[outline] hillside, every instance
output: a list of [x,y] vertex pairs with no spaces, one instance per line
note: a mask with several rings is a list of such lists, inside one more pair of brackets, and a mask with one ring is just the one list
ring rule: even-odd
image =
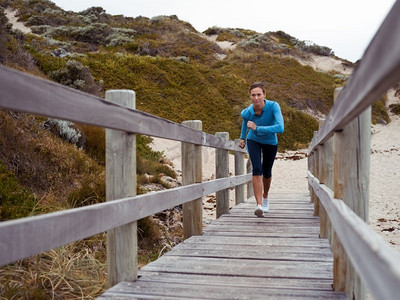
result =
[[[323,117],[331,108],[334,88],[343,85],[355,66],[351,63],[335,56],[332,49],[301,41],[281,31],[261,33],[239,28],[210,28],[204,32],[198,32],[188,23],[180,20],[175,16],[160,16],[156,18],[115,16],[109,14],[100,7],[92,7],[78,13],[64,11],[48,0],[0,0],[0,63],[101,97],[110,89],[133,89],[137,94],[137,109],[178,122],[191,119],[203,120],[203,131],[213,134],[218,131],[229,131],[231,139],[238,138],[241,123],[240,112],[250,102],[247,89],[252,81],[264,81],[267,86],[267,97],[278,102],[281,106],[285,121],[285,131],[279,138],[279,151],[292,150],[306,147],[318,125],[317,117]],[[104,172],[104,130],[86,125],[67,123],[42,117],[0,110],[0,179],[1,221],[105,201]],[[0,270],[0,293],[11,297],[20,292],[28,297],[48,298],[57,282],[58,293],[62,290],[64,298],[82,297],[71,290],[84,288],[84,298],[94,298],[105,286],[105,249],[104,234],[91,238]],[[157,218],[148,218],[139,223],[140,243],[140,263],[144,264],[181,240],[181,228],[170,221],[180,217],[179,210],[172,210]],[[172,178],[177,178],[162,153],[151,151],[148,137],[138,136],[138,193],[146,193],[145,184],[152,183],[164,188],[170,187],[157,175],[162,173]],[[389,123],[388,115],[383,100],[374,107],[373,119],[377,123]],[[75,270],[51,270],[54,261],[64,265],[74,264]],[[64,252],[70,253],[75,262],[66,262]]]

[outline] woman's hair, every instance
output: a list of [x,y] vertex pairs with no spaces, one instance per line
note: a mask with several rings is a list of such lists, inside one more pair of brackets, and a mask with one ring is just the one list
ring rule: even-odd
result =
[[249,88],[249,93],[255,88],[261,88],[263,92],[264,95],[266,92],[264,84],[261,82],[255,82],[251,84]]

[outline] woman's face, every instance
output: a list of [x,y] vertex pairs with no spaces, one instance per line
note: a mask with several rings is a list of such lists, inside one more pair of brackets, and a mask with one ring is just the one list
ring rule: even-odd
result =
[[263,101],[265,98],[265,94],[261,88],[259,87],[255,88],[250,91],[250,97],[254,105],[257,106],[262,105]]

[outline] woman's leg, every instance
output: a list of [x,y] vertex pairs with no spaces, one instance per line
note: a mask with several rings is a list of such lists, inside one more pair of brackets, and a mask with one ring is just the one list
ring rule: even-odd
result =
[[254,195],[256,199],[257,205],[262,205],[262,200],[263,186],[263,182],[262,175],[253,175],[252,180]]
[[261,144],[258,143],[252,140],[248,139],[247,142],[247,147],[252,165],[253,171],[252,170],[253,176],[253,189],[257,204],[260,205],[262,204],[262,200],[263,182],[262,175],[263,173],[261,159]]
[[277,152],[278,145],[262,145],[263,159],[262,165],[263,171],[263,186],[264,190],[262,195],[264,199],[267,199],[271,184],[272,178],[272,169]]
[[268,198],[268,195],[271,184],[272,178],[272,176],[268,178],[263,177],[263,190],[264,188],[263,193],[263,198],[266,199]]

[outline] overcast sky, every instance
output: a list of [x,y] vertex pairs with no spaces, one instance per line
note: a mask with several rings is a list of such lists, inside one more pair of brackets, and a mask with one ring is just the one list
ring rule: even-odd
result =
[[198,31],[202,32],[212,26],[249,29],[262,33],[281,30],[301,40],[311,41],[321,46],[326,46],[332,49],[337,56],[354,62],[361,58],[368,45],[396,0],[337,0],[333,1],[313,0],[234,0],[227,1],[217,0],[50,0],[64,10],[81,11],[93,6],[101,6],[110,14],[114,15],[119,14],[130,17],[144,16],[149,18],[161,15],[177,15],[180,20],[187,21]]

